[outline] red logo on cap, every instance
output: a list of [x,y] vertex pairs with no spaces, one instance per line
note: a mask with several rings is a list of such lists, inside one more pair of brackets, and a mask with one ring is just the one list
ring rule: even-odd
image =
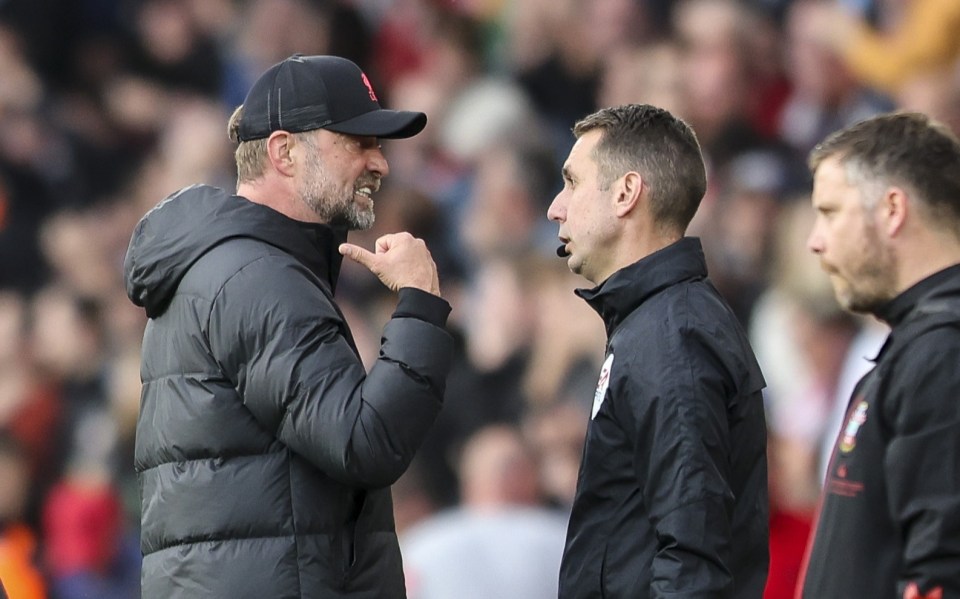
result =
[[365,73],[361,73],[362,80],[368,90],[369,95],[372,100],[376,102],[378,101],[377,97],[370,82]]
[[922,594],[916,582],[911,582],[905,590],[903,597],[906,599],[942,599],[943,595],[943,588],[939,586],[934,588],[928,594]]

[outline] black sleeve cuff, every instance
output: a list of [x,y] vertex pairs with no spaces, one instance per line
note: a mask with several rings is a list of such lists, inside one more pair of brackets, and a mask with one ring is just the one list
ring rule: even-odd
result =
[[418,319],[442,328],[445,327],[451,308],[448,302],[442,298],[416,288],[404,287],[398,291],[398,303],[392,318],[401,318],[406,317]]

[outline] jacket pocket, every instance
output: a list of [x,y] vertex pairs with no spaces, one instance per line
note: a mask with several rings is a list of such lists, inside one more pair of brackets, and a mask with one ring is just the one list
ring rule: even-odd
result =
[[339,533],[340,566],[344,578],[349,577],[352,569],[357,564],[358,548],[358,524],[362,518],[368,503],[366,492],[360,491],[347,493],[346,519],[344,525]]

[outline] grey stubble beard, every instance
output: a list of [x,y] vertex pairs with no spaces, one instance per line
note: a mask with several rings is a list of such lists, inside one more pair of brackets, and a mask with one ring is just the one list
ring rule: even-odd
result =
[[[374,175],[367,173],[355,182],[354,187],[347,192],[337,188],[330,178],[326,167],[321,159],[318,157],[308,165],[306,176],[298,191],[301,198],[314,213],[324,222],[335,227],[344,227],[348,230],[368,230],[374,225],[375,217],[373,200],[369,198],[370,206],[363,206],[356,201],[354,196],[359,188],[369,184],[375,190],[379,188],[379,182]],[[318,155],[314,146],[314,157]],[[307,144],[313,146],[312,141]]]

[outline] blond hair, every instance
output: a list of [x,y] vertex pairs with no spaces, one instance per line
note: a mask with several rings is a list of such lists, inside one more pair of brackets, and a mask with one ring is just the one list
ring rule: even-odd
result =
[[263,176],[266,167],[267,157],[267,138],[245,141],[239,141],[239,127],[243,112],[243,106],[239,105],[235,110],[228,121],[227,133],[230,140],[238,145],[234,153],[237,169],[237,180],[238,184],[255,180]]

